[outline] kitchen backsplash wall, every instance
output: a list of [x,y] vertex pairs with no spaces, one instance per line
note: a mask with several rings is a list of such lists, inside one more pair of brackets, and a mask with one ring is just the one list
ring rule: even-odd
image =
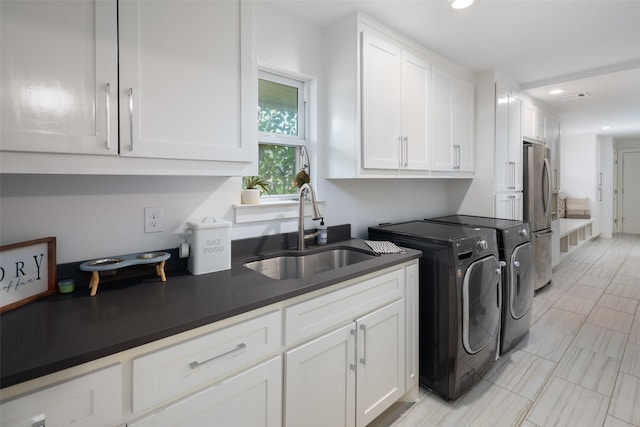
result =
[[[241,178],[198,177],[31,175],[0,175],[0,244],[8,244],[46,236],[56,236],[58,240],[58,262],[63,263],[134,252],[176,247],[186,219],[210,215],[233,222],[235,214],[233,204],[240,201]],[[367,237],[367,228],[380,218],[399,221],[447,214],[446,204],[456,205],[456,200],[448,200],[445,180],[408,179],[386,180],[326,180],[322,178],[323,163],[321,146],[324,139],[322,114],[324,101],[322,89],[323,57],[323,39],[322,30],[291,15],[279,7],[258,1],[255,6],[256,40],[260,65],[315,77],[310,89],[319,102],[310,127],[310,151],[314,160],[312,175],[319,198],[327,202],[322,208],[327,225],[351,223],[354,237]],[[294,231],[297,224],[295,220],[232,225],[232,239]],[[163,232],[144,234],[144,206],[164,206]],[[308,228],[314,226],[313,222],[307,221]]]

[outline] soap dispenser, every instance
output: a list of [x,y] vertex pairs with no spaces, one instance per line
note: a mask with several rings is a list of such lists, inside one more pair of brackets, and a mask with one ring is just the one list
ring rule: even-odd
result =
[[327,244],[328,234],[326,225],[324,224],[324,220],[322,217],[321,220],[320,224],[317,228],[318,235],[317,236],[317,244],[320,245],[325,245]]

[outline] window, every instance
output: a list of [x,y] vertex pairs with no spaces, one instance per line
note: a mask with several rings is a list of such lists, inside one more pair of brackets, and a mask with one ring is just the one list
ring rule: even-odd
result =
[[271,195],[291,195],[297,193],[297,189],[292,183],[296,174],[302,166],[300,159],[300,148],[305,146],[306,142],[305,131],[306,127],[305,106],[305,82],[260,70],[258,85],[258,120],[259,142],[259,176],[269,184],[269,191]]

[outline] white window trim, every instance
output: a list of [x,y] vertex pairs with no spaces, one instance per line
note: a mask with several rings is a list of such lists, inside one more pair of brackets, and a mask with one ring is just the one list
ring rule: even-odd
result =
[[[258,132],[258,144],[270,144],[297,147],[304,146],[308,154],[308,145],[307,147],[309,122],[308,118],[309,106],[307,102],[310,82],[309,78],[297,75],[284,71],[273,69],[266,67],[259,67],[258,74],[258,78],[268,80],[298,88],[298,135],[294,136],[277,134],[266,132]],[[260,197],[260,201],[266,204],[281,203],[291,202],[292,199],[297,200],[297,194],[291,192],[290,194],[274,195],[264,195]],[[300,157],[296,157],[296,170],[301,167]]]
[[258,78],[271,81],[285,85],[298,88],[298,135],[296,136],[277,134],[266,132],[258,132],[258,143],[294,146],[306,145],[307,141],[307,96],[308,86],[307,81],[285,75],[284,73],[275,74],[272,72],[262,69],[258,71]]
[[[269,195],[261,196],[259,204],[247,204],[233,203],[236,224],[241,224],[271,221],[292,221],[297,219],[299,203],[297,193],[284,195]],[[265,74],[277,77],[281,76],[301,83],[305,90],[301,92],[304,96],[303,100],[304,122],[304,133],[299,132],[302,137],[298,142],[294,142],[289,138],[283,138],[279,141],[265,138],[265,135],[273,135],[268,133],[258,132],[258,143],[287,145],[294,146],[303,146],[309,151],[310,131],[311,127],[315,126],[309,114],[312,107],[308,101],[310,93],[314,93],[316,78],[312,76],[294,73],[259,63],[259,79]],[[305,217],[311,217],[310,201],[305,200]],[[317,203],[324,209],[327,201],[318,199]],[[318,166],[316,162],[310,165],[312,169]],[[285,81],[284,84],[290,84],[290,81]],[[316,176],[312,172],[312,179]],[[298,156],[297,162],[301,161]]]

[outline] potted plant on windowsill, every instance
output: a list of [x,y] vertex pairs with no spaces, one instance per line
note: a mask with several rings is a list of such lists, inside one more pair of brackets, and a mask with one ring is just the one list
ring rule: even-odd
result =
[[264,193],[269,193],[268,188],[268,184],[258,176],[247,176],[243,178],[243,189],[241,192],[241,204],[258,204],[259,202],[260,195]]

